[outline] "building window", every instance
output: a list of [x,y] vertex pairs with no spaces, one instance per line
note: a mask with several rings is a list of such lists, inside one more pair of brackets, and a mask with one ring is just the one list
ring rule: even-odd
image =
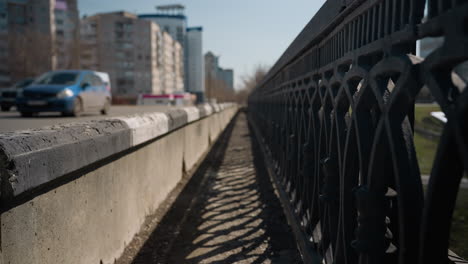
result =
[[122,52],[117,52],[116,55],[117,58],[123,58],[121,59],[125,58],[125,54]]
[[183,31],[182,27],[177,27],[177,39],[182,45],[183,43]]
[[116,40],[120,40],[123,39],[124,35],[122,32],[115,32],[115,36]]
[[123,30],[123,23],[119,22],[116,22],[115,25],[115,29],[121,31],[119,30]]
[[15,4],[13,3],[9,3],[8,7],[9,21],[10,24],[24,25],[26,22],[26,9],[25,5]]
[[127,23],[123,25],[124,30],[128,31],[132,31],[133,29],[133,24],[131,23]]
[[133,44],[131,43],[125,43],[121,46],[125,49],[133,49]]

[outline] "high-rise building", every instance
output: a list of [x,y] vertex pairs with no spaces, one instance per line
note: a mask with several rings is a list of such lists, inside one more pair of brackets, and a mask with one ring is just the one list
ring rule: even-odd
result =
[[186,90],[197,95],[197,102],[204,102],[204,94],[205,90],[204,83],[204,63],[202,41],[202,35],[203,31],[202,27],[192,27],[187,29],[186,44],[187,46],[186,50],[187,62],[188,64],[186,68],[187,70],[185,75],[187,82],[188,86]]
[[55,0],[55,6],[54,10],[55,20],[55,39],[56,45],[57,69],[70,69],[79,67],[79,39],[80,33],[79,14],[77,4],[77,0]]
[[[151,14],[143,14],[139,15],[140,18],[153,21],[159,25],[162,30],[168,33],[182,45],[184,56],[184,63],[183,74],[185,91],[197,93],[199,100],[203,100],[204,86],[204,75],[202,45],[202,31],[201,27],[193,28],[187,28],[187,18],[184,14],[185,7],[182,5],[165,5],[157,7],[157,13]],[[197,69],[196,67],[202,67]]]
[[179,5],[170,5],[160,6],[156,7],[159,13],[153,14],[140,14],[138,18],[150,20],[156,23],[160,26],[162,30],[170,34],[172,38],[178,41],[183,46],[185,41],[185,37],[187,25],[187,19],[184,13],[185,6]]
[[158,94],[173,93],[184,89],[178,81],[182,80],[182,49],[180,44],[171,37],[168,33],[162,32],[159,26],[151,21],[139,19],[135,14],[124,12],[109,13],[99,14],[84,18],[81,25],[81,62],[82,68],[108,72],[110,76],[113,95],[122,95],[135,96],[139,94]]
[[226,69],[220,68],[220,77],[219,77],[226,85],[229,90],[234,91],[234,73],[233,69]]
[[218,69],[219,67],[219,57],[215,55],[210,51],[209,51],[204,55],[205,67],[205,74],[207,78],[216,78]]
[[164,93],[183,92],[183,56],[182,47],[179,42],[173,39],[167,32],[162,32],[163,40],[163,47],[162,49],[163,53],[162,57],[161,80]]
[[0,86],[4,86],[23,78],[36,76],[46,71],[62,68],[78,68],[79,55],[76,44],[77,43],[79,24],[77,4],[77,0],[0,0],[0,60],[8,62],[0,66]]
[[186,51],[185,51],[187,20],[186,16],[184,15],[184,11],[185,7],[181,5],[167,5],[163,6],[157,6],[158,13],[154,14],[143,14],[139,15],[139,19],[149,20],[159,25],[160,29],[168,34],[181,45],[181,51],[183,55],[181,58],[183,62],[184,67],[182,69],[182,86],[187,87],[187,83],[184,80],[187,64]]
[[[224,86],[219,88],[229,89],[234,92],[234,80],[233,75],[234,73],[232,69],[223,69],[219,64],[219,56],[215,55],[210,51],[205,54],[204,58],[205,62],[205,77],[206,81],[220,83]],[[207,85],[209,84],[204,84]]]

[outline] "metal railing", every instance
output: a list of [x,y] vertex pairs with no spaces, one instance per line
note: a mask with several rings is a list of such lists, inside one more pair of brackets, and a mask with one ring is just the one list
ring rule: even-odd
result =
[[[468,60],[468,0],[328,0],[273,67],[262,82],[249,96],[249,119],[262,143],[270,171],[276,180],[305,261],[312,263],[448,263],[457,261],[455,256],[448,253],[451,220],[461,179],[468,170],[468,94],[466,84],[457,86],[452,80],[452,70],[459,64]],[[428,87],[448,119],[441,136],[428,186],[424,191],[413,142],[415,97],[424,85]],[[435,50],[424,60],[415,56],[416,41],[429,37],[444,37],[443,45]]]

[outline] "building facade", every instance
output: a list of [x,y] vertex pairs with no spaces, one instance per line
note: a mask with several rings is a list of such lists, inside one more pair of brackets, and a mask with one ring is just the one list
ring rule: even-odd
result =
[[57,61],[56,69],[76,69],[79,65],[79,47],[80,31],[79,14],[77,4],[77,0],[55,0],[54,16],[55,32],[55,41],[56,45],[55,50]]
[[171,35],[173,39],[177,40],[181,45],[184,54],[183,58],[184,62],[183,75],[183,83],[185,91],[200,94],[198,97],[203,99],[203,94],[205,90],[204,83],[204,75],[202,45],[202,30],[200,27],[196,28],[187,28],[187,18],[184,14],[185,7],[181,5],[157,6],[158,13],[152,14],[143,14],[139,15],[140,18],[153,21],[159,25],[162,31],[166,32]]
[[114,12],[94,15],[83,19],[81,26],[81,68],[107,72],[110,76],[113,95],[120,96],[135,96],[139,94],[166,94],[184,90],[177,81],[182,79],[181,73],[183,65],[182,60],[182,50],[180,44],[167,33],[162,32],[159,26],[151,21],[139,19],[137,15],[126,12]]
[[158,24],[161,30],[171,36],[171,38],[179,43],[181,49],[182,57],[181,57],[184,67],[180,70],[182,70],[182,91],[184,86],[186,87],[189,85],[184,81],[187,64],[186,49],[186,37],[187,19],[184,14],[184,6],[180,5],[168,5],[166,6],[157,6],[158,13],[154,14],[143,14],[139,15],[140,19],[148,20]]
[[182,14],[173,15],[165,14],[143,14],[138,16],[139,18],[152,21],[158,24],[162,30],[170,34],[172,38],[176,40],[183,45],[185,41],[186,27],[187,27],[186,16]]
[[187,28],[186,44],[187,46],[186,51],[187,55],[187,67],[186,78],[188,86],[186,90],[197,95],[198,102],[203,102],[204,100],[205,87],[204,72],[205,67],[204,66],[203,50],[202,41],[203,27],[193,27],[191,28]]
[[[205,63],[205,76],[206,82],[210,82],[221,83],[224,87],[223,88],[234,92],[234,71],[231,69],[225,69],[219,66],[219,56],[214,55],[212,52],[207,52],[204,57]],[[204,84],[207,85],[209,84]]]
[[226,69],[220,68],[220,78],[226,85],[229,90],[234,91],[234,73],[233,69]]
[[79,36],[79,21],[77,5],[77,0],[0,0],[0,59],[3,63],[0,67],[0,86],[8,85],[23,78],[36,76],[44,72],[60,68],[78,68],[79,53],[76,47]]

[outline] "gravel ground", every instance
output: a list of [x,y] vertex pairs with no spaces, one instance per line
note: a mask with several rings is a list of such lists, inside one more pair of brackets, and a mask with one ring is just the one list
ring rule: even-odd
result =
[[184,179],[155,214],[149,217],[142,230],[127,248],[126,252],[116,263],[120,264],[135,263],[251,263],[302,263],[291,231],[287,223],[280,204],[264,168],[261,158],[252,146],[252,140],[244,113],[240,113],[236,119],[220,138],[205,160],[191,178]]

